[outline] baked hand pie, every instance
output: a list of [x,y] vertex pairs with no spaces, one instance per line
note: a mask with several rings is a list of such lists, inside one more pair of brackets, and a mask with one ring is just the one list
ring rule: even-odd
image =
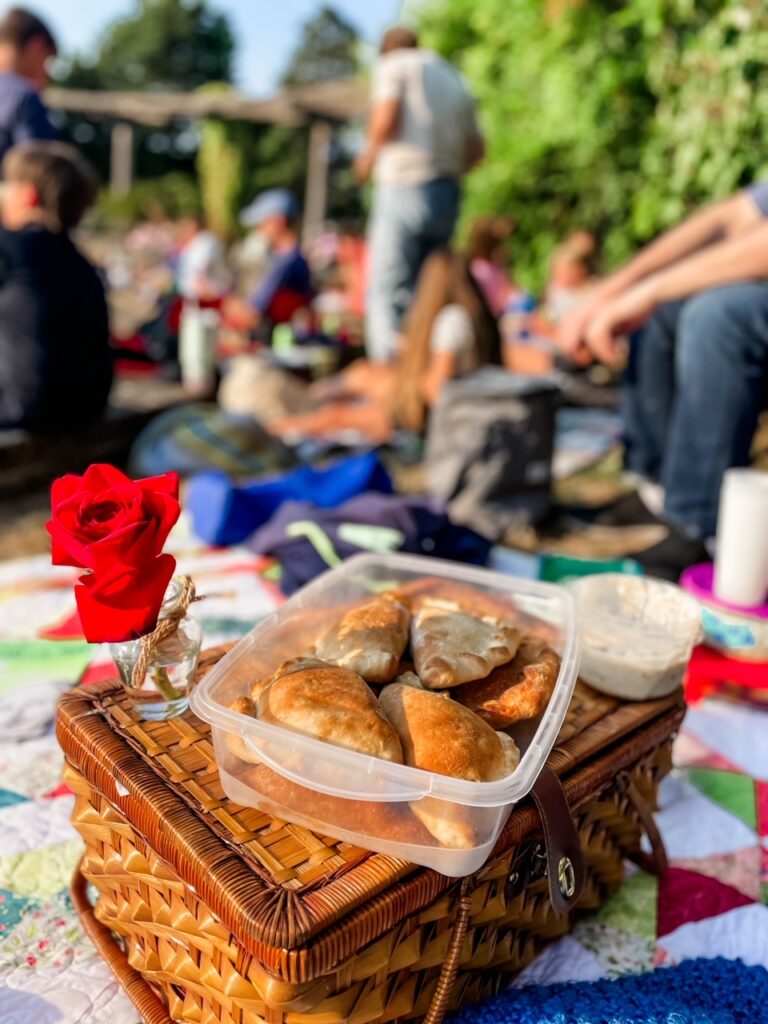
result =
[[[448,697],[404,684],[393,684],[384,688],[379,699],[380,707],[399,735],[407,765],[474,782],[494,781],[513,773],[519,762],[519,751],[510,737],[497,733],[476,715]],[[412,811],[439,842],[446,847],[466,849],[477,845],[477,837],[469,808],[432,797],[426,797],[411,804]]]
[[396,731],[381,711],[374,695],[361,677],[350,670],[329,665],[304,669],[281,677],[273,682],[260,693],[255,703],[256,716],[260,720],[341,747],[397,763],[403,763],[402,745]]
[[409,607],[415,609],[422,600],[426,599],[433,602],[439,602],[447,608],[469,614],[479,618],[486,617],[509,623],[515,623],[519,616],[519,612],[511,596],[503,593],[496,593],[454,580],[436,577],[419,577],[400,586],[391,593]]
[[452,692],[452,698],[479,715],[494,728],[503,729],[516,722],[536,717],[544,711],[552,695],[560,669],[560,656],[542,640],[526,638],[510,663],[494,669],[487,678],[463,685]]
[[251,685],[250,696],[251,701],[257,701],[262,692],[277,680],[291,674],[308,669],[329,667],[327,663],[315,657],[306,656],[291,659],[282,663],[271,676],[257,680]]
[[375,683],[390,682],[398,672],[400,659],[407,645],[410,614],[406,606],[388,593],[376,597],[348,611],[318,640],[314,652],[318,658],[351,670],[367,681]]
[[485,677],[497,666],[508,662],[514,657],[521,640],[521,633],[516,627],[493,618],[480,618],[455,609],[451,604],[438,599],[421,598],[415,605],[411,630],[411,646],[416,672],[426,689],[445,689]]

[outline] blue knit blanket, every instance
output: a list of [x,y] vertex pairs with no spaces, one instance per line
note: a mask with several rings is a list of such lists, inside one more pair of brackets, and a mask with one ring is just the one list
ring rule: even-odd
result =
[[645,974],[595,982],[567,983],[507,990],[498,996],[469,1007],[448,1019],[455,1024],[768,1024],[768,972],[761,966],[749,967],[740,962],[717,958],[690,960]]

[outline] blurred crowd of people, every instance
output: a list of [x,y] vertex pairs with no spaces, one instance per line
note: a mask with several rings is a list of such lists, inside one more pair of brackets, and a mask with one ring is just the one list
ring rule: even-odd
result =
[[768,245],[768,184],[758,185],[698,214],[645,249],[625,267],[601,280],[597,239],[586,229],[571,232],[551,254],[547,284],[539,298],[516,281],[514,273],[514,211],[490,211],[469,224],[462,248],[452,248],[461,205],[461,179],[484,157],[485,145],[471,93],[460,74],[439,55],[421,47],[414,31],[399,26],[385,33],[374,71],[371,108],[364,147],[355,164],[359,181],[374,183],[368,235],[330,225],[317,238],[303,239],[299,203],[292,193],[276,187],[256,197],[241,213],[242,239],[228,247],[197,214],[171,221],[158,206],[112,251],[105,270],[113,307],[120,292],[143,298],[152,314],[110,333],[101,277],[69,239],[96,193],[93,176],[76,151],[56,141],[39,94],[57,45],[47,25],[18,7],[0,19],[0,152],[3,194],[0,239],[0,425],[60,431],[97,419],[107,402],[115,348],[119,359],[177,374],[192,396],[213,399],[217,389],[224,413],[252,418],[281,440],[351,435],[370,442],[388,441],[396,430],[422,432],[446,382],[491,364],[517,374],[547,374],[558,360],[576,368],[595,360],[613,365],[626,359],[626,437],[628,466],[665,487],[667,513],[701,536],[714,532],[718,488],[726,467],[745,463],[768,383]]

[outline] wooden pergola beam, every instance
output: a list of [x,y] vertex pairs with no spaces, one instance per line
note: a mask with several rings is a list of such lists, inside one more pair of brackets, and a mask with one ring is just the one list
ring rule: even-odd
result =
[[313,237],[320,229],[325,218],[330,154],[333,126],[363,117],[368,106],[368,86],[363,79],[350,79],[319,83],[309,86],[285,89],[263,100],[252,99],[232,89],[186,93],[176,92],[71,90],[54,87],[45,90],[45,101],[51,109],[113,120],[110,186],[116,194],[127,194],[133,181],[133,124],[162,128],[173,120],[211,118],[309,128],[309,149],[305,191],[304,230],[306,237]]
[[175,119],[196,119],[209,117],[293,126],[306,125],[315,118],[343,122],[363,116],[367,107],[368,91],[365,81],[355,79],[321,83],[308,87],[282,90],[273,96],[260,100],[248,97],[234,90],[224,89],[219,92],[177,92],[74,90],[51,87],[45,91],[45,102],[52,109],[160,127]]

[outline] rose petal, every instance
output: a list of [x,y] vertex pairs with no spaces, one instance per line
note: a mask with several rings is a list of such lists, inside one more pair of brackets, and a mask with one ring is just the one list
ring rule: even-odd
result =
[[162,475],[140,479],[135,483],[144,491],[148,491],[156,493],[164,493],[178,500],[179,492],[179,475],[173,471]]
[[92,568],[92,562],[88,543],[83,543],[55,518],[46,523],[46,528],[52,539],[52,564],[74,566],[80,568]]
[[122,485],[133,483],[127,475],[115,467],[109,464],[94,463],[87,468],[82,478],[82,491],[87,492],[98,492]]
[[131,567],[117,566],[103,573],[95,573],[82,577],[74,592],[85,638],[90,642],[119,642],[135,639],[151,631],[155,627],[163,599],[176,565],[175,559],[169,555],[162,555],[138,570]]
[[58,505],[81,489],[81,477],[74,474],[68,474],[54,480],[51,486],[51,504],[52,508]]
[[139,569],[148,564],[160,554],[163,546],[164,538],[158,541],[156,532],[158,525],[154,520],[142,521],[128,524],[123,528],[91,545],[89,553],[92,563],[91,567],[98,572],[108,572],[113,565],[128,566]]
[[180,505],[177,499],[161,492],[145,493],[144,498],[145,517],[152,522],[155,535],[157,548],[156,553],[161,550],[170,532],[180,515]]

